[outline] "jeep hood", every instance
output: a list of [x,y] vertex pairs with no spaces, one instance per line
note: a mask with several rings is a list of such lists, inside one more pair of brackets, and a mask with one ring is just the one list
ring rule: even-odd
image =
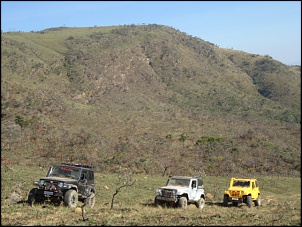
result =
[[40,178],[40,180],[49,181],[58,181],[68,183],[75,183],[79,180],[75,179],[67,178],[60,177],[56,177],[52,176],[53,177],[46,177]]
[[227,190],[242,190],[249,189],[249,187],[235,186],[233,187],[231,187]]
[[182,190],[189,187],[185,186],[163,186],[165,187],[161,187],[161,189],[168,189],[172,190],[173,189]]

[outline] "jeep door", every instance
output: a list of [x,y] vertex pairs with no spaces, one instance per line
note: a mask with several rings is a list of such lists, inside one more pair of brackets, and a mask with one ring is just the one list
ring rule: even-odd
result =
[[191,182],[190,187],[190,192],[189,199],[192,200],[198,200],[196,199],[197,195],[197,187],[198,183],[197,185],[197,180],[193,179]]
[[88,182],[87,176],[88,174],[88,170],[82,169],[81,175],[79,181],[78,186],[78,190],[80,194],[84,194],[86,186],[87,186]]
[[256,200],[258,197],[258,188],[256,184],[256,182],[252,181],[251,184],[251,189],[252,187],[251,194],[253,195],[251,195],[253,200]]

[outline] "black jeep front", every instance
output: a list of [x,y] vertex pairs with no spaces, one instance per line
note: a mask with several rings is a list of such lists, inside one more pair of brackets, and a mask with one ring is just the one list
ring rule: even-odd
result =
[[37,188],[34,188],[29,192],[28,201],[31,206],[35,202],[40,202],[50,201],[59,204],[63,201],[65,205],[73,208],[77,206],[78,199],[83,202],[88,201],[87,205],[94,206],[95,200],[94,178],[94,174],[91,167],[80,165],[66,163],[62,163],[61,165],[52,166],[50,167],[46,177],[41,178],[39,181],[35,181],[34,184]]

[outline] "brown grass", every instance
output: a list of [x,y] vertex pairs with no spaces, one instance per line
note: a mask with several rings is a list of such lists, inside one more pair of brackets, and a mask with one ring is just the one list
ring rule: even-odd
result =
[[[108,174],[96,173],[96,205],[92,208],[85,208],[88,221],[83,221],[80,209],[71,209],[64,206],[57,206],[47,203],[40,205],[29,206],[26,202],[28,192],[33,186],[31,185],[33,181],[46,174],[47,168],[21,166],[13,165],[7,168],[3,164],[1,167],[1,225],[7,226],[12,225],[17,226],[30,225],[28,226],[40,225],[61,226],[65,225],[78,226],[100,225],[111,226],[127,226],[131,225],[150,226],[198,226],[202,225],[237,226],[270,226],[275,225],[296,226],[300,226],[301,222],[301,178],[279,177],[256,177],[260,184],[262,195],[262,206],[249,208],[244,204],[234,207],[222,207],[221,204],[223,196],[223,191],[228,187],[229,179],[225,177],[206,176],[204,179],[207,194],[206,205],[204,209],[200,211],[193,205],[189,205],[186,210],[171,208],[157,208],[153,206],[153,200],[155,196],[155,189],[164,185],[166,181],[166,177],[145,175],[132,175],[136,180],[135,184],[130,187],[122,189],[116,196],[114,208],[110,209],[112,196],[118,183],[118,174]],[[14,191],[23,196],[23,201],[16,203],[11,203],[7,198]],[[79,207],[83,204],[79,203]]]

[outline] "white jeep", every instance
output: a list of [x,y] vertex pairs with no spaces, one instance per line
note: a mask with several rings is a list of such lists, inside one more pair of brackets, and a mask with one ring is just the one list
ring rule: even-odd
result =
[[170,176],[167,181],[166,186],[160,188],[156,190],[157,195],[154,200],[154,203],[156,207],[160,205],[169,205],[178,207],[182,208],[186,208],[190,204],[195,204],[198,209],[203,209],[205,204],[205,191],[202,178],[198,177],[174,176]]

